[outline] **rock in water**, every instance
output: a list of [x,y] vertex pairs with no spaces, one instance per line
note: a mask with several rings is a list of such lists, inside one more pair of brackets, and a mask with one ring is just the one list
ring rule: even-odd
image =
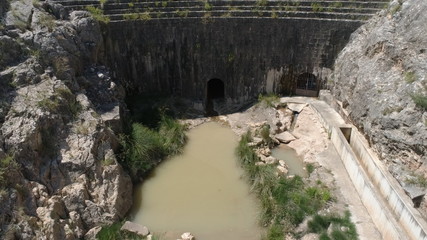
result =
[[144,237],[148,236],[150,232],[149,231],[147,227],[133,222],[127,221],[126,221],[121,228],[121,230],[131,232],[141,236]]
[[187,233],[183,233],[181,236],[181,239],[184,240],[194,240],[194,236],[189,232],[185,232]]

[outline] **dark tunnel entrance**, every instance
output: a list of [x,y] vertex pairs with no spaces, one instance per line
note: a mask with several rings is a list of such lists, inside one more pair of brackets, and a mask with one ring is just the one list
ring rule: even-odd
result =
[[317,97],[318,93],[318,84],[316,76],[310,73],[304,73],[300,75],[299,74],[297,81],[296,91],[296,95],[308,96],[313,97]]
[[208,81],[207,85],[207,89],[206,110],[206,115],[209,116],[215,116],[219,114],[214,110],[214,103],[218,100],[223,100],[225,96],[225,92],[224,83],[222,80],[218,79],[212,79]]

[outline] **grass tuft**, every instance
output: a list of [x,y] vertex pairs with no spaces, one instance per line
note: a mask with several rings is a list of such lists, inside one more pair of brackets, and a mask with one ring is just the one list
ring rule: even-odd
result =
[[421,109],[427,110],[427,95],[422,94],[418,93],[419,94],[412,94],[410,95],[412,99],[418,107],[423,108]]
[[279,101],[279,99],[278,95],[274,94],[270,94],[264,95],[260,94],[258,97],[258,102],[262,104],[264,104],[269,107],[273,107],[276,105],[273,105]]
[[267,235],[265,239],[283,239],[284,232],[290,232],[308,216],[316,213],[332,198],[329,190],[323,185],[308,187],[300,176],[296,176],[292,178],[287,178],[276,174],[276,170],[275,166],[269,165],[263,165],[259,166],[254,164],[259,161],[259,159],[252,147],[249,145],[252,133],[248,132],[242,136],[236,151],[239,160],[242,167],[245,171],[246,177],[251,186],[251,191],[257,195],[260,202],[260,224],[269,227]]
[[[328,239],[339,240],[343,239],[348,240],[354,240],[358,239],[358,234],[357,234],[355,225],[351,221],[350,216],[351,216],[349,211],[346,211],[343,217],[338,216],[333,214],[329,215],[323,216],[316,214],[311,221],[308,222],[308,226],[309,232],[317,233],[321,235],[320,239]],[[328,229],[332,226],[332,231],[328,235]]]
[[121,135],[121,143],[123,147],[122,161],[129,170],[134,180],[139,178],[157,165],[168,156],[180,153],[186,141],[185,131],[186,127],[182,125],[175,120],[165,115],[163,115],[158,125],[159,125],[157,129],[153,129],[138,123],[134,123],[133,122],[130,135]]

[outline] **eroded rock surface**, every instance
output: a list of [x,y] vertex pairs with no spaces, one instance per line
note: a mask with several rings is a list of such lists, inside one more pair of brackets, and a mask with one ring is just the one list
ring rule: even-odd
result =
[[3,0],[0,6],[1,23],[0,34],[0,157],[1,161],[0,184],[0,233],[7,239],[82,239],[90,229],[95,228],[90,232],[96,232],[96,227],[122,219],[132,204],[132,184],[130,178],[118,163],[116,155],[119,145],[117,137],[121,130],[120,113],[124,96],[121,87],[111,79],[109,69],[97,62],[100,57],[103,41],[98,23],[85,12],[73,12],[67,21],[58,19],[49,13],[52,7],[48,3],[28,0],[11,1],[10,6],[3,6]]
[[[422,0],[395,1],[391,2],[390,7],[361,27],[353,34],[348,45],[343,50],[336,61],[332,77],[333,81],[333,94],[340,102],[342,107],[352,121],[365,135],[382,160],[387,163],[391,172],[401,183],[403,187],[409,186],[407,176],[415,175],[421,179],[427,177],[427,117],[425,101],[427,97],[427,24],[427,14],[427,2]],[[416,98],[424,100],[424,104],[416,104]]]

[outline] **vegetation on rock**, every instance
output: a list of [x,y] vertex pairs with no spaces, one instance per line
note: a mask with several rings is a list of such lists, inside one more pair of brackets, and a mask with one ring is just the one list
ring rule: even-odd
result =
[[[325,205],[329,201],[333,200],[331,193],[327,187],[318,180],[315,185],[311,186],[305,182],[305,180],[299,176],[295,176],[291,178],[281,175],[276,175],[276,168],[271,165],[257,165],[256,163],[260,161],[253,148],[249,144],[252,139],[251,133],[249,131],[241,137],[236,152],[241,165],[245,171],[246,177],[251,186],[251,190],[258,196],[260,203],[260,224],[269,228],[264,239],[268,240],[283,239],[285,234],[289,233],[294,234],[293,231],[306,217],[316,215]],[[343,231],[340,229],[333,229],[340,232],[336,234],[348,237],[343,239],[354,239],[355,231]],[[331,216],[323,219],[326,222],[338,222],[338,217]],[[342,221],[342,226],[350,225],[349,229],[354,229],[354,226],[349,222],[344,221],[349,217],[346,215]]]
[[110,22],[110,18],[104,14],[103,10],[91,5],[90,6],[86,6],[86,10],[91,13],[92,17],[96,20],[103,23],[108,23]]

